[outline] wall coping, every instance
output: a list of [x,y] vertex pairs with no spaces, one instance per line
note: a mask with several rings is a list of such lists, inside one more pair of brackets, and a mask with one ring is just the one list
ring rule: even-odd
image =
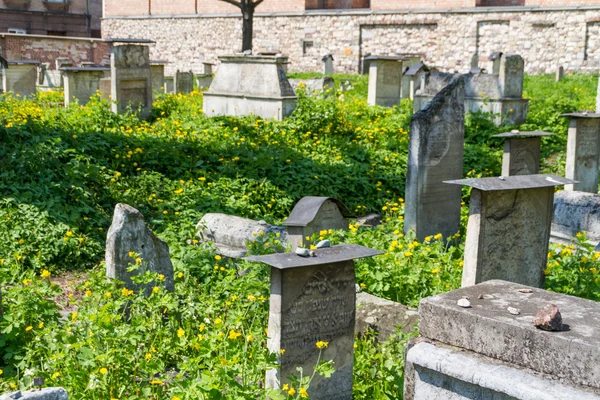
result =
[[[345,10],[308,10],[297,12],[256,12],[254,17],[294,17],[317,16],[366,16],[370,15],[409,14],[468,14],[491,13],[511,13],[534,12],[556,12],[565,11],[569,12],[586,11],[596,11],[600,10],[600,6],[563,6],[551,7],[529,6],[505,6],[503,7],[485,7],[450,9],[416,9],[394,10],[373,10],[367,9]],[[116,19],[168,19],[179,18],[183,19],[188,18],[240,18],[242,14],[236,13],[219,13],[205,14],[169,14],[147,15],[123,16],[106,16],[101,19],[105,20]]]
[[88,41],[92,43],[97,42],[105,42],[105,39],[98,38],[80,37],[56,36],[47,35],[27,34],[4,33],[0,33],[0,38],[4,39],[6,37],[17,37],[27,39],[45,39],[58,40],[81,41]]

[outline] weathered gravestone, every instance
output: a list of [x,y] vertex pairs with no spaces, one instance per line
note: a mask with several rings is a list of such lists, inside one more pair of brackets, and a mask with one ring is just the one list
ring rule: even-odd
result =
[[430,70],[422,63],[417,63],[404,68],[401,91],[401,98],[403,99],[408,98],[413,100],[416,92],[420,87],[421,83],[424,79],[425,75]]
[[296,106],[297,97],[287,78],[283,67],[289,58],[281,56],[257,56],[238,55],[220,57],[221,65],[208,91],[204,92],[204,113],[208,116],[226,115],[240,116],[253,114],[266,119],[271,118],[281,120],[291,114]]
[[64,79],[64,102],[65,106],[69,105],[71,101],[76,100],[78,104],[84,105],[88,103],[91,97],[96,95],[100,88],[100,83],[101,79],[106,77],[106,75],[110,75],[110,68],[100,67],[75,68],[73,67],[64,67],[59,70],[63,73]]
[[551,228],[551,241],[564,244],[570,244],[575,241],[578,233],[582,232],[586,234],[587,241],[596,247],[600,242],[600,195],[596,194],[576,191],[562,191],[554,195],[554,207],[553,218]]
[[522,97],[524,82],[524,60],[520,55],[514,54],[504,54],[501,58],[500,63],[499,82],[502,92],[504,98],[516,98],[521,99]]
[[197,87],[200,89],[208,89],[211,85],[214,77],[213,72],[213,68],[214,64],[205,62],[203,65],[204,69],[204,73],[196,76]]
[[[508,282],[495,280],[478,285],[423,299],[420,305],[419,333],[423,337],[412,341],[407,352],[405,372],[404,400],[454,399],[459,400],[560,400],[565,399],[600,400],[600,303]],[[539,310],[556,304],[562,316],[562,331],[544,331],[534,327],[533,322]],[[469,298],[471,308],[457,306],[458,300]],[[509,306],[518,312],[508,312]]]
[[4,92],[11,92],[16,95],[23,97],[29,97],[35,95],[37,91],[38,67],[40,61],[26,60],[7,60],[8,64],[8,68],[2,67],[2,85]]
[[185,72],[177,70],[175,76],[175,87],[176,93],[189,93],[193,91],[194,85],[194,75],[192,71]]
[[469,286],[493,279],[500,279],[536,287],[543,287],[553,209],[554,187],[572,183],[572,180],[552,175],[524,175],[514,176],[459,180],[445,182],[450,184],[472,186],[469,218],[465,248],[462,286]]
[[330,75],[334,73],[334,64],[333,66],[334,59],[332,55],[328,54],[329,55],[325,55],[322,59],[323,69],[323,74],[326,75]]
[[494,135],[493,137],[505,138],[502,168],[502,176],[527,175],[539,174],[540,166],[541,142],[541,137],[553,135],[551,132],[535,131],[525,132],[515,131]]
[[600,114],[586,113],[570,113],[560,115],[570,118],[569,123],[565,177],[579,181],[577,183],[565,186],[565,190],[589,192],[590,193],[598,193],[600,158]]
[[153,100],[155,99],[157,94],[161,94],[165,93],[165,76],[164,72],[167,61],[151,61],[151,76],[152,84]]
[[250,261],[262,262],[271,266],[271,288],[267,346],[272,353],[279,355],[279,365],[277,369],[266,371],[266,386],[272,388],[280,388],[285,384],[289,384],[291,375],[300,376],[297,367],[302,367],[304,376],[311,376],[319,356],[319,350],[315,344],[320,341],[329,343],[320,356],[322,360],[333,360],[335,364],[335,372],[330,378],[324,379],[316,374],[308,390],[309,397],[314,400],[352,400],[353,358],[356,304],[355,273],[353,260],[382,254],[382,252],[356,245],[343,245],[315,250],[316,257],[301,257],[293,253],[248,257]]
[[37,390],[31,390],[24,392],[19,391],[2,395],[0,396],[0,400],[13,400],[17,399],[24,400],[68,400],[68,394],[64,388],[44,388]]
[[308,244],[306,238],[323,230],[336,229],[348,230],[349,224],[347,218],[354,217],[345,206],[338,200],[333,198],[308,196],[303,198],[297,203],[287,219],[282,223],[287,229],[289,242],[292,246],[292,252],[298,247],[302,247]]
[[556,73],[556,82],[559,82],[563,80],[565,72],[564,73],[564,68],[563,66],[559,66]]
[[59,88],[63,86],[63,82],[62,73],[58,70],[50,70],[50,63],[46,62],[38,65],[38,73],[37,90],[42,92],[53,90]]
[[99,89],[101,94],[101,97],[105,100],[112,101],[112,80],[109,76],[108,78],[104,78],[100,79],[99,85]]
[[214,243],[218,254],[233,258],[240,258],[245,257],[248,250],[247,244],[256,240],[262,236],[266,236],[272,233],[279,234],[282,245],[286,242],[286,235],[283,227],[275,226],[268,224],[264,221],[257,221],[236,216],[217,213],[209,213],[204,215],[197,225],[198,236],[202,242],[210,242]]
[[335,83],[333,77],[326,76],[322,78],[308,79],[290,79],[288,80],[297,93],[300,89],[309,95],[319,95],[324,97],[324,98],[328,97],[330,93],[333,94],[335,87]]
[[370,64],[368,91],[368,105],[378,105],[387,107],[391,107],[399,105],[401,96],[403,65],[403,59],[398,57],[371,56],[366,59]]
[[478,53],[476,53],[472,55],[470,65],[470,69],[480,68],[479,67],[479,57]]
[[[167,244],[155,236],[151,230],[147,227],[143,216],[138,210],[125,204],[116,204],[112,224],[109,229],[107,236],[105,260],[107,278],[122,280],[128,289],[137,291],[143,289],[149,294],[157,283],[150,283],[144,288],[132,282],[131,277],[141,274],[146,271],[155,272],[164,276],[163,284],[166,290],[174,291],[174,273]],[[126,269],[136,264],[140,266],[138,270],[130,272]],[[141,263],[134,258],[136,253],[141,259]]]
[[149,116],[151,110],[153,93],[151,69],[149,55],[149,44],[154,42],[147,40],[125,39],[106,39],[111,45],[111,93],[113,102],[112,107],[112,111],[116,113],[124,112],[130,105],[134,111],[141,107],[141,117]]
[[456,77],[450,84],[440,91],[424,109],[417,113],[411,118],[406,190],[405,233],[414,230],[418,240],[423,240],[424,237],[440,233],[447,237],[454,235],[459,229],[461,201],[461,192],[460,188],[443,185],[442,181],[462,178],[463,168],[464,124],[464,77]]
[[171,76],[165,76],[165,92],[168,93],[175,93],[175,78]]
[[487,69],[490,74],[500,74],[501,62],[503,53],[499,52],[494,52],[489,56],[488,61],[488,65]]

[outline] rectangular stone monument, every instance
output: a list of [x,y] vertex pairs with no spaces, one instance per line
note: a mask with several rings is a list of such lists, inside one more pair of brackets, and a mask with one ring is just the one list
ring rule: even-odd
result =
[[5,92],[11,92],[15,95],[23,97],[30,97],[35,95],[37,91],[37,72],[39,61],[29,60],[7,60],[8,68],[2,68],[2,86]]
[[322,59],[323,67],[323,74],[326,75],[330,75],[334,73],[334,67],[333,63],[334,59],[332,55],[328,54],[329,55],[325,55]]
[[460,179],[463,173],[464,124],[464,77],[457,77],[436,95],[428,105],[411,118],[406,187],[405,234],[414,231],[418,240],[423,240],[424,237],[440,233],[448,238],[458,232],[460,222],[461,192],[460,188],[443,185],[443,180]]
[[109,78],[104,78],[100,79],[99,85],[99,89],[101,94],[102,99],[109,101],[112,101],[112,80],[109,76]]
[[145,117],[149,115],[152,107],[152,79],[149,55],[149,44],[154,43],[148,40],[126,39],[107,39],[106,41],[111,43],[111,82],[112,86],[111,91],[113,103],[112,110],[119,113],[124,112],[130,106],[134,111],[141,107],[141,116]]
[[334,93],[335,89],[335,83],[333,77],[326,76],[322,78],[308,79],[289,79],[289,81],[292,86],[296,91],[301,90],[308,95],[314,95],[321,96],[325,98]]
[[488,68],[487,66],[488,73],[493,74],[499,75],[500,74],[501,62],[503,53],[499,52],[494,52],[489,56],[488,61]]
[[472,187],[469,218],[465,248],[462,286],[468,286],[494,279],[500,279],[536,287],[543,287],[553,210],[554,187],[572,183],[575,181],[552,175],[522,175],[513,176],[447,181],[446,183]]
[[271,266],[271,288],[267,346],[272,353],[279,355],[279,368],[267,371],[266,378],[266,386],[270,388],[280,388],[285,384],[290,384],[288,377],[292,375],[300,376],[297,367],[303,367],[303,376],[310,376],[318,360],[319,352],[316,343],[320,341],[327,342],[328,346],[322,350],[321,360],[334,360],[335,373],[326,380],[316,374],[308,390],[309,397],[314,400],[352,400],[354,334],[356,310],[356,299],[354,259],[375,256],[382,252],[356,245],[341,245],[315,250],[316,257],[301,257],[292,253],[248,257],[247,260],[261,262]]
[[556,82],[559,82],[563,80],[565,72],[564,73],[564,68],[563,66],[559,66],[557,70],[556,77]]
[[541,137],[553,135],[551,132],[535,131],[524,132],[515,131],[504,133],[492,136],[505,139],[504,148],[502,170],[502,176],[529,175],[539,174],[540,165],[541,143]]
[[500,63],[499,82],[503,97],[506,98],[516,98],[521,99],[522,97],[524,81],[524,60],[520,55],[514,54],[504,54],[501,58]]
[[560,115],[570,118],[569,123],[566,166],[565,171],[566,177],[578,181],[578,183],[566,186],[564,190],[598,193],[600,158],[600,114],[586,113],[571,113]]
[[[456,399],[483,400],[493,399],[508,400],[572,399],[583,400],[600,400],[600,323],[597,317],[600,313],[600,303],[494,279],[482,284],[423,299],[419,309],[419,331],[422,338],[412,342],[407,353],[404,400]],[[549,305],[557,305],[563,323],[560,331],[549,331],[536,328],[533,323],[538,313]],[[460,299],[469,299],[470,307],[464,308],[457,305]]]
[[176,93],[189,93],[193,91],[194,87],[194,75],[192,71],[186,72],[181,71],[177,70],[175,76],[175,87]]
[[207,62],[203,63],[204,70],[203,74],[197,75],[196,78],[197,87],[201,90],[210,88],[214,77],[213,72],[213,68],[214,64]]
[[151,71],[153,94],[153,101],[156,97],[156,95],[165,93],[165,76],[164,72],[167,61],[151,61]]
[[175,78],[171,76],[165,76],[165,92],[168,93],[175,93],[175,83],[174,85]]
[[88,67],[84,68],[64,67],[59,70],[63,73],[64,79],[64,103],[67,107],[74,99],[79,104],[84,105],[88,103],[91,97],[96,95],[97,91],[100,91],[100,80],[110,74],[110,68],[102,67]]
[[287,227],[288,237],[288,242],[291,243],[293,252],[297,247],[302,247],[307,245],[306,237],[308,237],[323,230],[336,229],[349,230],[348,218],[354,217],[345,206],[338,200],[333,198],[308,196],[303,198],[297,203],[287,219],[282,224]]
[[401,90],[401,98],[403,99],[408,98],[414,101],[415,94],[418,89],[420,89],[421,83],[425,77],[425,74],[430,70],[422,63],[417,63],[404,68]]
[[367,58],[370,66],[368,92],[368,105],[378,105],[387,107],[391,107],[399,105],[401,97],[403,64],[403,59],[398,57],[371,56]]
[[267,119],[273,118],[281,120],[292,113],[296,106],[297,98],[293,89],[287,78],[283,67],[289,58],[285,57],[236,55],[237,56],[223,56],[219,58],[221,62],[219,69],[208,91],[204,92],[204,112],[207,116],[228,115],[232,116],[255,115]]

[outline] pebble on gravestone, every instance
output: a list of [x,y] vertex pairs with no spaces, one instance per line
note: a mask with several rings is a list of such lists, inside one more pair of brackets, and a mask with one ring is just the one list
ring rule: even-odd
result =
[[557,306],[553,304],[549,304],[538,310],[534,318],[533,323],[534,326],[539,329],[549,331],[562,331],[563,329],[562,317],[560,312]]
[[[126,288],[137,291],[143,289],[149,294],[156,282],[149,284],[144,288],[131,282],[131,277],[147,271],[158,273],[164,277],[163,284],[166,290],[174,291],[174,274],[168,246],[165,242],[156,237],[152,231],[147,227],[143,216],[137,209],[125,204],[116,204],[112,223],[108,231],[107,236],[105,260],[107,278],[116,279],[124,282]],[[141,266],[138,270],[130,272],[126,270],[137,263]],[[139,255],[141,262],[136,260],[135,254]]]
[[336,230],[340,229],[348,231],[349,225],[347,218],[352,218],[353,216],[349,211],[339,200],[326,197],[317,197],[309,196],[303,198],[296,204],[289,217],[284,221],[283,225],[287,227],[288,241],[292,246],[292,250],[298,247],[306,246],[310,243],[305,239],[323,230],[327,230],[331,229]]

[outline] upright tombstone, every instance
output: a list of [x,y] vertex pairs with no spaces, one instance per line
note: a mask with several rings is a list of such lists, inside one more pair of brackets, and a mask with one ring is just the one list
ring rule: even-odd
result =
[[572,185],[566,185],[565,190],[573,191],[580,191],[592,193],[598,193],[600,158],[600,114],[584,113],[571,113],[561,115],[561,116],[570,118],[569,123],[566,166],[565,173],[567,178],[579,181]]
[[88,67],[84,68],[64,67],[59,70],[63,73],[64,87],[64,105],[68,106],[72,100],[76,100],[78,104],[84,105],[88,103],[91,97],[95,95],[100,89],[100,80],[110,74],[110,68],[102,67]]
[[38,72],[37,91],[47,91],[54,90],[58,88],[63,87],[63,80],[62,73],[58,70],[50,70],[50,62],[38,64]]
[[505,54],[501,56],[499,76],[499,83],[502,93],[503,98],[514,98],[521,99],[522,97],[524,82],[524,60],[520,55],[514,54]]
[[488,65],[487,69],[490,74],[496,74],[496,75],[500,74],[500,70],[502,57],[503,53],[499,52],[494,52],[489,56],[488,61]]
[[412,117],[410,125],[410,136],[407,173],[405,219],[405,233],[414,230],[418,240],[423,240],[424,237],[440,233],[447,237],[454,235],[459,229],[460,220],[461,194],[460,188],[443,185],[443,181],[462,178],[463,171],[464,125],[464,77],[457,77],[434,97],[432,101]]
[[4,92],[11,92],[16,95],[23,97],[27,97],[35,95],[37,91],[38,67],[40,63],[39,61],[29,60],[7,60],[8,68],[4,67],[2,69],[2,85]]
[[563,80],[564,78],[564,74],[565,74],[563,66],[559,66],[557,69],[556,78],[556,82],[559,82]]
[[175,76],[175,89],[176,93],[189,93],[193,91],[194,87],[194,75],[192,71],[185,72],[177,70]]
[[[107,278],[116,279],[124,282],[126,288],[133,290],[145,290],[145,294],[150,294],[156,282],[150,283],[144,287],[136,284],[130,279],[134,276],[147,271],[158,273],[164,276],[163,284],[166,290],[174,291],[174,274],[168,246],[165,242],[156,237],[152,231],[147,227],[143,216],[137,209],[125,204],[116,204],[112,223],[107,234],[105,261]],[[139,270],[129,272],[128,267],[138,264]],[[135,259],[139,255],[140,260]]]
[[551,132],[533,131],[526,132],[515,131],[495,135],[492,137],[505,138],[502,169],[502,176],[529,175],[538,174],[540,169],[541,137],[553,135]]
[[165,67],[168,61],[150,61],[151,69],[153,100],[154,100],[157,94],[165,94]]
[[334,59],[332,55],[328,54],[329,55],[325,55],[322,59],[323,67],[323,74],[326,75],[330,75],[334,73],[334,67],[333,63]]
[[366,59],[369,63],[370,67],[369,75],[368,96],[368,105],[378,105],[387,107],[391,107],[399,105],[401,98],[403,63],[403,59],[398,57],[371,56]]
[[574,183],[574,181],[553,175],[527,175],[446,181],[445,183],[472,187],[469,218],[465,248],[462,286],[469,286],[494,279],[500,279],[535,287],[543,287],[553,210],[554,187]]
[[227,115],[234,116],[240,116],[253,114],[266,119],[274,118],[280,120],[291,114],[296,106],[297,97],[293,88],[287,78],[283,67],[287,62],[288,58],[283,56],[264,56],[237,55],[233,56],[223,56],[219,58],[221,62],[219,69],[208,91],[204,92],[204,111],[207,116]]
[[426,74],[430,70],[422,63],[417,63],[404,68],[401,91],[401,98],[403,99],[408,98],[414,100],[415,95],[416,91],[420,88],[421,83]]
[[149,44],[155,42],[148,40],[126,39],[107,39],[106,41],[111,44],[111,77],[112,111],[116,113],[120,113],[125,111],[130,106],[135,110],[141,107],[141,117],[149,116],[152,105],[152,79],[149,55]]
[[271,266],[271,288],[267,346],[272,353],[279,355],[279,367],[266,372],[266,386],[270,388],[280,388],[286,384],[291,384],[288,378],[292,375],[300,376],[297,367],[302,367],[304,376],[311,376],[319,357],[318,341],[327,342],[328,346],[322,350],[321,360],[334,360],[335,370],[332,376],[325,379],[316,374],[308,390],[309,397],[314,400],[352,400],[354,333],[355,328],[356,300],[354,259],[375,256],[384,253],[357,245],[342,245],[327,248],[315,250],[315,257],[301,257],[292,252],[272,255],[247,257],[247,260],[261,262]]
[[282,224],[287,227],[288,237],[288,241],[292,246],[292,251],[307,244],[306,238],[322,230],[335,229],[348,230],[349,224],[347,218],[352,218],[353,216],[345,206],[338,200],[333,198],[308,196],[303,198],[297,203],[289,216]]
[[175,78],[172,76],[165,76],[164,81],[165,79],[165,93],[175,93]]
[[109,77],[105,78],[100,79],[99,86],[99,90],[101,94],[102,99],[109,101],[112,101],[112,79]]
[[196,76],[197,87],[200,89],[206,89],[210,88],[214,77],[213,72],[213,68],[214,64],[206,62],[203,63],[204,70],[202,74]]
[[470,69],[479,68],[479,57],[478,53],[476,53],[472,55],[472,56],[470,64]]

